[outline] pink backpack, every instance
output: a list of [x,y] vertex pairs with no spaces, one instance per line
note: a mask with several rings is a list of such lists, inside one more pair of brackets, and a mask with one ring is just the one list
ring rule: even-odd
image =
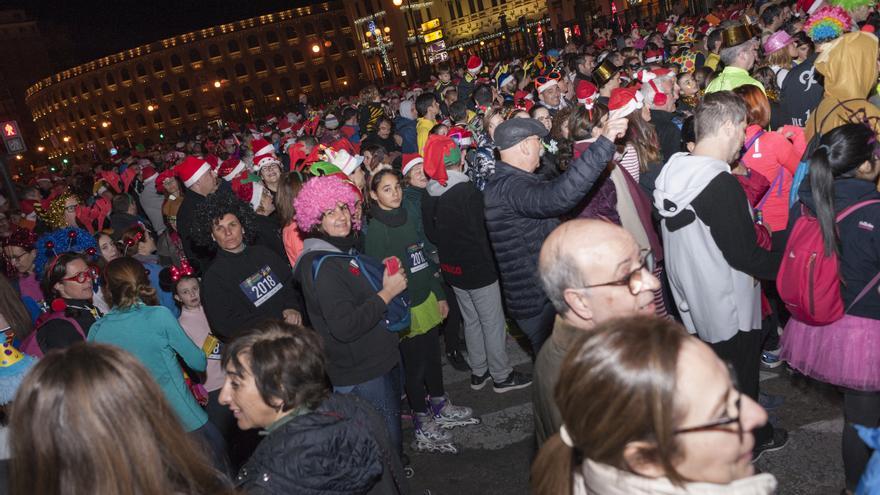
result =
[[[842,318],[845,313],[840,286],[839,263],[836,253],[825,256],[823,237],[817,217],[812,216],[802,204],[801,215],[796,221],[788,238],[776,282],[779,295],[793,317],[803,323],[814,326],[828,325]],[[840,212],[835,219],[838,223],[855,211],[870,204],[880,203],[880,200],[870,200],[857,203]],[[880,278],[880,272],[864,288],[847,310],[861,300]]]
[[55,312],[45,313],[39,316],[35,322],[34,329],[21,343],[20,350],[28,355],[39,358],[43,357],[43,353],[36,339],[38,331],[49,321],[57,319],[61,319],[69,322],[85,341],[86,337],[79,323],[74,319],[65,315],[63,311],[61,312]]

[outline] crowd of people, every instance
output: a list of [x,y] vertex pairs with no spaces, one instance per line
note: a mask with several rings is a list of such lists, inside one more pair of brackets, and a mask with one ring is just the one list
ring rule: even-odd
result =
[[[873,236],[880,219],[880,111],[878,97],[878,15],[871,0],[774,0],[613,29],[600,29],[533,57],[485,61],[471,54],[465,66],[437,65],[431,79],[362,88],[358,95],[320,104],[302,94],[296,106],[258,119],[181,132],[178,140],[120,150],[107,160],[80,161],[60,174],[44,173],[0,200],[0,234],[7,277],[0,279],[0,324],[5,335],[1,364],[0,493],[143,494],[276,493],[403,494],[414,473],[407,453],[454,454],[462,449],[456,433],[480,426],[480,412],[450,396],[444,380],[444,363],[470,375],[470,388],[498,394],[531,387],[537,450],[531,472],[532,491],[539,494],[770,494],[778,489],[773,473],[756,473],[755,460],[788,444],[788,432],[770,422],[766,411],[786,407],[782,397],[760,392],[759,370],[781,366],[839,389],[843,395],[843,493],[877,493],[880,458],[867,467],[880,432],[880,239]],[[513,369],[507,341],[515,336],[534,359],[533,374]],[[404,449],[404,426],[412,423],[412,448]]]

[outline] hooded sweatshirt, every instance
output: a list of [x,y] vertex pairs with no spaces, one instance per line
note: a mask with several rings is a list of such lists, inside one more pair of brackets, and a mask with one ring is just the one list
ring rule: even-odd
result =
[[418,151],[416,131],[416,121],[410,117],[414,104],[411,100],[403,100],[400,106],[400,114],[394,120],[394,124],[395,134],[401,136],[402,140],[401,148],[402,153],[415,153]]
[[471,290],[487,286],[497,281],[498,277],[495,267],[494,259],[485,224],[483,197],[481,193],[464,173],[454,170],[447,170],[448,180],[445,187],[435,180],[428,181],[427,195],[422,202],[422,216],[426,234],[437,245],[443,277],[449,285],[460,289]]
[[874,131],[880,136],[880,126],[877,119],[880,115],[880,110],[865,99],[877,82],[878,39],[875,35],[865,32],[854,32],[845,34],[825,47],[815,62],[816,70],[824,76],[824,84],[825,94],[818,106],[811,114],[806,124],[805,135],[808,141],[816,134],[816,130],[823,133],[846,123],[859,123],[868,118]]
[[653,204],[662,217],[661,221],[666,269],[674,299],[686,328],[706,342],[717,343],[731,339],[739,332],[761,328],[760,287],[753,275],[769,280],[775,279],[780,261],[779,253],[774,254],[759,248],[747,198],[725,162],[709,157],[678,153],[665,165],[657,179]]

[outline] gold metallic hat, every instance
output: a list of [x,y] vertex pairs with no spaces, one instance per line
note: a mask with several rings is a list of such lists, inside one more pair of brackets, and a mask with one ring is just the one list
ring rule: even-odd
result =
[[594,79],[597,85],[600,87],[606,84],[620,69],[608,60],[604,60],[592,73]]
[[752,31],[749,27],[742,24],[738,24],[723,29],[721,34],[722,38],[722,48],[728,48],[742,44],[750,41],[753,37]]

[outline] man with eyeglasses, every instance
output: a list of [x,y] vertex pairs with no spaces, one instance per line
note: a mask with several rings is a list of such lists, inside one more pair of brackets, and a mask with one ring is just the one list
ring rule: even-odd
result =
[[535,83],[538,92],[538,96],[541,106],[547,108],[550,113],[551,117],[555,116],[556,112],[567,107],[567,103],[564,99],[562,89],[560,86],[561,74],[554,71],[548,75],[536,78]]
[[[729,90],[706,95],[695,116],[696,145],[691,153],[676,153],[664,166],[656,181],[653,204],[660,214],[664,248],[664,259],[672,293],[683,323],[689,331],[710,345],[720,357],[734,365],[743,393],[758,401],[760,360],[763,342],[760,280],[775,280],[781,260],[781,249],[767,252],[758,245],[751,210],[745,193],[731,173],[730,163],[738,159],[745,136],[747,110],[744,101]],[[787,431],[767,425],[756,431],[755,458],[764,452],[781,449],[788,441]],[[778,245],[782,239],[774,239]]]
[[654,260],[651,251],[641,249],[631,234],[615,224],[598,220],[579,219],[563,223],[548,236],[541,249],[539,261],[539,274],[545,291],[557,314],[552,334],[538,354],[533,385],[533,403],[536,438],[538,446],[558,431],[562,421],[554,399],[554,391],[562,362],[572,344],[581,334],[610,319],[635,315],[655,315],[654,291],[660,287],[660,282],[652,273]]

